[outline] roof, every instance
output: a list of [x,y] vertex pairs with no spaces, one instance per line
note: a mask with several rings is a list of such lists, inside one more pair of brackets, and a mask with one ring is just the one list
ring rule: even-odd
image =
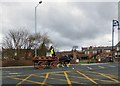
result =
[[[103,46],[99,46],[101,47],[93,47],[89,48],[91,47],[86,47],[82,48],[83,52],[85,49],[85,51],[89,51],[92,50],[93,51],[94,50],[95,51],[104,49],[102,50],[111,50],[112,48],[112,46],[105,46],[107,47]],[[114,46],[113,48],[115,48]]]

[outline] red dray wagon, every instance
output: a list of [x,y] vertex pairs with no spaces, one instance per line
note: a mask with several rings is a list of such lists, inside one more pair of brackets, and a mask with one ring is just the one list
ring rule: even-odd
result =
[[59,63],[59,59],[57,57],[53,57],[47,56],[49,57],[41,56],[42,57],[36,56],[38,57],[34,57],[33,60],[34,64],[34,68],[39,69],[43,69],[48,67],[52,68],[56,68],[58,63]]

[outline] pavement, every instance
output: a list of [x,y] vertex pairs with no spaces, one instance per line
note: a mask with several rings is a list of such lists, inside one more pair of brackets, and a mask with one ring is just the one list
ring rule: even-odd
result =
[[33,66],[28,66],[10,67],[4,67],[0,69],[0,71],[3,73],[1,74],[2,82],[3,86],[10,86],[8,85],[15,86],[27,86],[25,85],[34,86],[40,85],[43,86],[67,86],[82,85],[86,85],[91,86],[89,85],[96,86],[102,86],[107,85],[116,86],[120,84],[119,77],[120,77],[119,72],[119,64],[117,63],[111,62],[113,63],[98,63],[92,64],[74,65],[70,65],[70,67],[69,68],[65,68],[45,69],[42,70],[34,69]]

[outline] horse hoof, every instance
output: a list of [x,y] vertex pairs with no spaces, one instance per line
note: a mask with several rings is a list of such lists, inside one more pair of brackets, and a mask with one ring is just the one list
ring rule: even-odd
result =
[[68,65],[67,67],[69,67]]
[[57,67],[58,69],[60,65],[58,63]]

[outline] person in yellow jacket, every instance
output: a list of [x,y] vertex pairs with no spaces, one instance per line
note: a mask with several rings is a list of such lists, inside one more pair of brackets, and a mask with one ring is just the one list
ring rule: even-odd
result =
[[51,57],[55,57],[55,52],[53,47],[51,45],[50,50],[50,54],[53,56]]

